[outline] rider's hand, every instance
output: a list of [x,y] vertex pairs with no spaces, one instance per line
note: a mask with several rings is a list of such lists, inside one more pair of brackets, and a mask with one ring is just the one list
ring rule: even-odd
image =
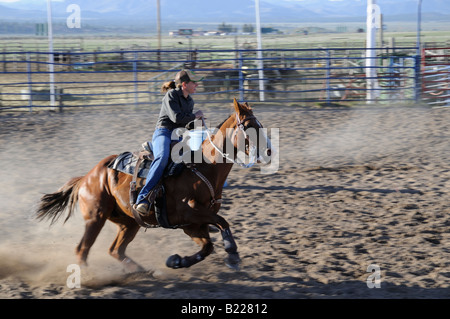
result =
[[204,116],[202,112],[203,111],[198,110],[200,111],[198,111],[194,114],[196,119],[200,119],[200,118],[204,117]]

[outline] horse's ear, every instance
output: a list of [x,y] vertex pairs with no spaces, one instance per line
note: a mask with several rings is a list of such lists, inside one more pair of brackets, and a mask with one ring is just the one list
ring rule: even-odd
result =
[[238,99],[234,98],[234,104],[235,112],[239,114],[243,112],[247,112],[252,110],[251,106],[246,102],[244,104],[240,104],[237,100]]
[[236,98],[234,98],[234,108],[236,112],[236,113],[240,113],[241,106],[240,105]]

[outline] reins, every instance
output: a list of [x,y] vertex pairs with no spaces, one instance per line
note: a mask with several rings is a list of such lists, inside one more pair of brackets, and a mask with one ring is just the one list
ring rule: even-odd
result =
[[[244,164],[246,163],[239,162],[231,158],[230,157],[228,153],[225,153],[216,146],[213,142],[211,138],[211,135],[203,117],[202,118],[202,123],[206,130],[207,136],[210,143],[214,148],[220,155],[231,163],[240,165],[242,167],[247,168],[251,167],[255,163]],[[247,138],[247,135],[244,128],[244,123],[249,120],[251,119],[255,119],[257,117],[253,116],[249,116],[245,118],[241,121],[237,113],[235,113],[236,117],[237,124],[236,126],[236,130],[238,129],[242,131],[244,135],[245,138]],[[233,137],[237,134],[236,131],[233,133]]]

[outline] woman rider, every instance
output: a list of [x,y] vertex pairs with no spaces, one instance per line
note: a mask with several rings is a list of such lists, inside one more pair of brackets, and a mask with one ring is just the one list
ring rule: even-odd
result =
[[193,112],[194,102],[191,95],[195,93],[199,82],[203,79],[194,74],[191,70],[184,69],[176,74],[175,80],[165,83],[162,88],[162,92],[167,92],[162,101],[162,106],[153,136],[152,143],[154,159],[151,165],[146,179],[146,183],[139,193],[134,207],[140,214],[147,215],[151,205],[147,198],[152,189],[156,186],[163,174],[164,170],[168,163],[170,155],[171,136],[174,129],[184,126],[195,119],[199,119],[203,117],[202,111]]

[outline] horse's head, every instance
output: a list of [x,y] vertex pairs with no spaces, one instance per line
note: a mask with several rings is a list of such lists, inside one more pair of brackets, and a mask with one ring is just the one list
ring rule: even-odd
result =
[[[247,102],[241,104],[234,98],[235,120],[233,124],[233,130],[230,139],[236,151],[236,162],[241,165],[249,167],[256,162],[266,164],[270,162],[271,150],[270,140],[268,139],[266,130],[254,115],[252,109]],[[244,159],[248,158],[248,162]]]
[[231,115],[217,127],[214,135],[212,136],[208,133],[208,137],[203,145],[202,150],[204,158],[211,162],[218,163],[235,163],[245,167],[249,167],[256,163],[269,164],[271,161],[272,150],[270,141],[267,136],[267,132],[262,125],[254,115],[252,109],[247,103],[241,104],[234,98],[234,105],[235,113]]

